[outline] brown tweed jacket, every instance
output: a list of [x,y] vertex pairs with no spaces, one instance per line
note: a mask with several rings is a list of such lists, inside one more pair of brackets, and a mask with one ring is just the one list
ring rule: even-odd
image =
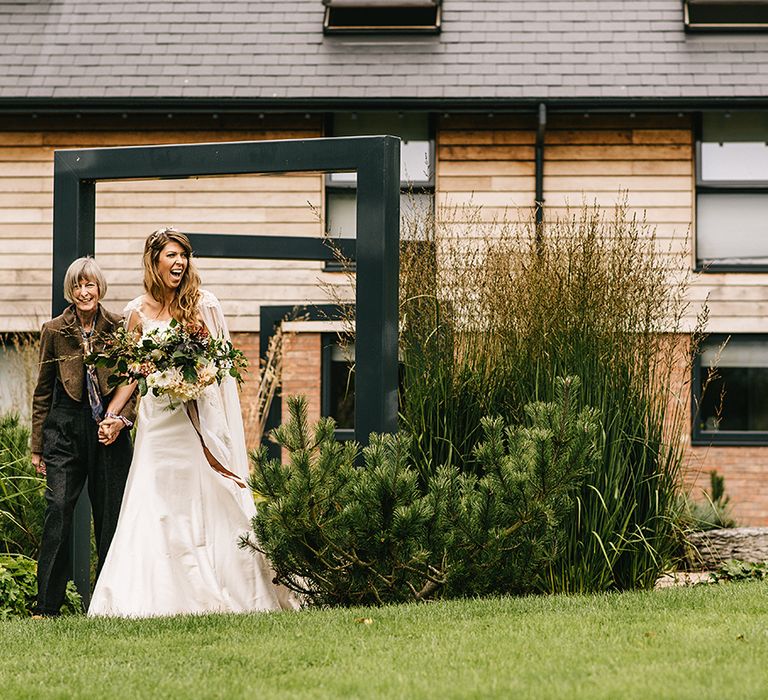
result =
[[[88,401],[84,391],[84,371],[82,338],[78,325],[74,305],[70,305],[62,314],[45,323],[41,329],[39,375],[33,398],[31,450],[39,454],[43,450],[42,427],[51,407],[55,382],[58,378],[68,395],[75,401]],[[121,317],[105,309],[100,304],[94,331],[94,346],[97,350],[103,341],[122,321]],[[107,379],[111,373],[110,369],[99,366],[96,370],[101,393],[106,402],[115,389],[108,387]],[[122,414],[131,421],[135,419],[136,397],[125,406]]]

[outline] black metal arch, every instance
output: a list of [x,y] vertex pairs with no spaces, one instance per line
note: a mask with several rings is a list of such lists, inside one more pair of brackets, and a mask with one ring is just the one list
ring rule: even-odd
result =
[[[344,254],[356,260],[356,397],[355,413],[356,439],[366,444],[370,432],[393,432],[397,429],[398,387],[397,355],[398,313],[400,145],[400,139],[390,136],[359,137],[87,149],[58,151],[54,155],[54,194],[52,312],[55,316],[64,310],[63,282],[66,269],[74,258],[95,253],[95,188],[97,181],[143,179],[180,179],[192,177],[291,172],[324,172],[357,171],[357,241],[342,241]],[[199,233],[190,235],[196,253],[202,257],[218,257],[311,260],[333,260],[333,252],[318,238],[287,237],[264,235],[249,236]],[[74,579],[87,604],[89,597],[89,507],[85,493],[76,513],[73,548]]]

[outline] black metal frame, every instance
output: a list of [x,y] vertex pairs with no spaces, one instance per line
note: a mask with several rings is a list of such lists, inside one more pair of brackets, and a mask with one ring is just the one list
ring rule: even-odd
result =
[[541,103],[538,108],[536,140],[535,143],[535,217],[536,229],[535,233],[538,246],[541,245],[543,233],[542,227],[544,219],[544,164],[546,131],[547,121],[547,109],[545,103]]
[[[432,168],[429,180],[423,180],[407,182],[400,181],[400,195],[406,194],[414,189],[417,193],[432,194],[434,202],[436,175],[436,166],[437,148],[436,144],[437,126],[436,115],[432,112],[428,112],[428,132],[430,144],[430,161]],[[324,179],[323,187],[324,209],[326,213],[326,221],[322,224],[327,228],[329,194],[348,193],[356,190],[356,183],[331,183],[329,172]],[[328,272],[345,272],[347,260],[354,271],[355,267],[351,256],[344,255],[345,261],[340,260],[336,257],[325,262],[324,270]],[[331,112],[325,115],[323,130],[325,136],[333,136],[334,116]],[[332,241],[337,242],[344,239],[334,237]],[[383,111],[396,112],[392,110],[380,110]]]
[[[692,369],[691,400],[691,444],[695,446],[715,445],[730,446],[768,446],[768,431],[704,431],[699,428],[698,413],[704,378],[701,363],[701,353],[694,358]],[[722,343],[729,339],[731,343],[735,339],[754,340],[758,339],[768,343],[768,334],[711,334],[706,338],[717,343]]]
[[[52,314],[57,315],[67,306],[63,294],[64,275],[72,259],[95,253],[95,226],[96,182],[105,180],[166,179],[263,173],[357,171],[357,239],[343,244],[356,260],[356,340],[361,360],[355,369],[360,398],[355,405],[356,435],[364,444],[370,432],[394,432],[397,428],[398,402],[397,344],[398,340],[399,203],[400,139],[389,135],[359,137],[87,149],[56,151],[54,161]],[[292,237],[195,234],[189,236],[198,255],[216,257],[303,259],[333,259],[333,253],[320,239]],[[74,579],[86,603],[89,599],[90,530],[88,497],[80,501],[75,517],[73,547]]]

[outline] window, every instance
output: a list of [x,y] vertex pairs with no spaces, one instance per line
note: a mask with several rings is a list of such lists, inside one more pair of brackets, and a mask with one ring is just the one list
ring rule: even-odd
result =
[[686,30],[691,31],[751,31],[768,29],[768,0],[684,0],[684,19]]
[[[334,115],[329,131],[334,136],[352,136],[386,134],[398,136],[402,139],[401,152],[401,234],[404,239],[424,238],[419,229],[430,221],[434,204],[434,143],[429,115],[422,113],[346,113]],[[356,237],[356,173],[331,173],[326,176],[326,231],[330,237]],[[327,269],[336,269],[337,265],[329,263]]]
[[322,415],[331,417],[335,420],[337,428],[336,435],[338,439],[354,439],[354,365],[355,349],[354,342],[341,344],[338,334],[324,334],[322,338],[322,384],[321,411]]
[[703,115],[700,140],[697,144],[696,246],[698,266],[719,271],[753,269],[768,269],[768,143],[768,113],[712,113]]
[[440,32],[441,16],[441,0],[322,0],[326,7],[323,27],[326,34],[376,33],[383,32],[412,33],[436,33]]
[[[342,440],[354,440],[355,410],[355,376],[354,372],[355,352],[355,344],[353,340],[347,341],[340,338],[337,333],[324,333],[322,337],[321,380],[321,416],[332,417],[336,423],[336,438]],[[399,367],[399,392],[403,390],[404,369],[401,361]]]
[[768,444],[768,336],[711,336],[704,344],[694,368],[693,388],[694,396],[694,411],[693,444],[725,443],[730,444]]

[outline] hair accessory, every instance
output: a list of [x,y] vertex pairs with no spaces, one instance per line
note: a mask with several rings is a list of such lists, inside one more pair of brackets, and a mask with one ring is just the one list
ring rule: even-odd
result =
[[160,238],[165,235],[170,231],[176,230],[172,227],[164,227],[153,232],[147,239],[149,244],[152,245]]

